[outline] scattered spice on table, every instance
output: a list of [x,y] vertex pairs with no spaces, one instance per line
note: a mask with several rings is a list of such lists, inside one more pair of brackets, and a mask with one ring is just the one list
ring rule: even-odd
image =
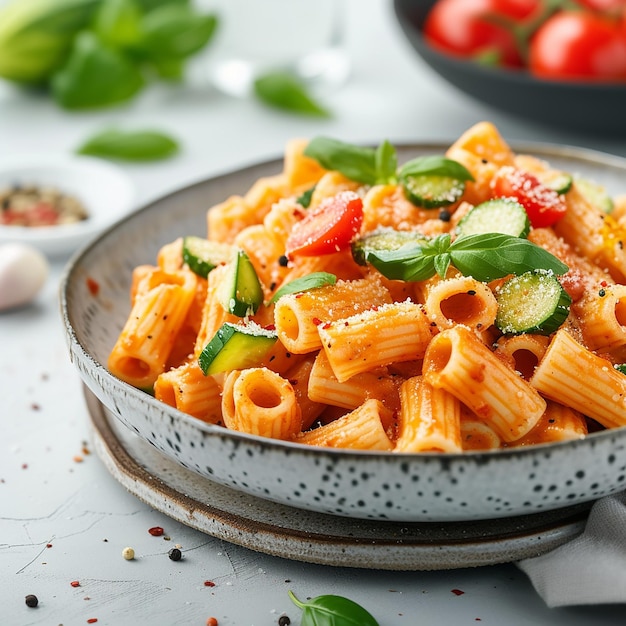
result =
[[133,548],[131,547],[125,547],[122,551],[122,555],[125,560],[134,560],[135,556],[135,552]]
[[181,560],[182,556],[182,551],[178,548],[172,548],[168,553],[169,558],[173,561],[177,561]]
[[281,615],[278,621],[278,626],[288,626],[292,623],[291,622],[289,617],[285,615]]
[[164,534],[164,530],[162,527],[156,526],[148,529],[148,531],[150,535],[158,537],[163,535]]
[[25,604],[30,608],[34,608],[38,606],[38,599],[36,595],[32,594],[29,594],[25,596]]
[[207,587],[215,587],[216,585],[216,583],[210,580],[205,580],[204,582],[204,586]]
[[86,620],[88,624],[92,624],[98,622],[98,618],[90,618]]
[[459,589],[452,589],[451,592],[456,595],[459,596],[464,594],[465,592]]
[[75,581],[71,581],[70,585],[73,587],[80,587],[80,582],[77,580],[73,580]]
[[218,620],[214,617],[209,617],[206,622],[206,626],[218,626]]

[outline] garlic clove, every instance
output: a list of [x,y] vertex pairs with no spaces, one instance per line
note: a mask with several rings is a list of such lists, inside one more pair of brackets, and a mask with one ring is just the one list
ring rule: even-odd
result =
[[49,264],[45,256],[37,249],[29,245],[18,243],[9,243],[0,245],[0,310],[5,310],[27,304],[34,299],[44,285],[49,273]]

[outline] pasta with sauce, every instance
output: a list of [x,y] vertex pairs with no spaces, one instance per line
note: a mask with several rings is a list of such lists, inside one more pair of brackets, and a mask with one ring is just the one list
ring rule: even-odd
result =
[[[480,204],[503,197],[497,192],[507,171],[536,178],[541,189],[558,174],[547,162],[513,151],[490,122],[482,122],[464,132],[442,156],[468,173],[457,195],[446,200],[444,208],[418,205],[406,183],[391,173],[386,180],[358,180],[308,154],[309,140],[293,140],[287,145],[282,173],[258,180],[245,194],[228,198],[207,211],[207,232],[187,235],[230,245],[237,255],[201,273],[185,254],[186,236],[163,247],[153,265],[137,267],[133,279],[129,317],[111,351],[108,366],[111,372],[134,386],[153,391],[156,398],[200,420],[249,433],[308,445],[402,453],[452,453],[538,444],[585,437],[591,430],[626,426],[626,377],[620,367],[626,359],[626,257],[622,244],[626,226],[624,202],[616,199],[610,216],[570,176],[569,187],[556,190],[559,206],[550,224],[533,223],[531,208],[525,208],[531,225],[523,235],[504,235],[541,250],[565,268],[559,273],[540,268],[522,272],[532,277],[515,285],[518,290],[531,289],[535,275],[555,280],[559,298],[551,326],[535,324],[516,331],[499,323],[507,285],[516,271],[481,280],[465,269],[462,242],[504,232],[487,223],[481,233],[460,234],[464,217]],[[247,272],[258,282],[261,299],[242,314],[232,307],[240,291],[229,293],[233,277]],[[425,276],[409,256],[397,261],[404,251],[424,254],[429,249],[436,269]],[[328,229],[323,240],[295,236],[320,217]],[[340,205],[352,232],[340,234],[328,216]],[[357,253],[358,242],[380,234],[388,247]],[[455,176],[434,172],[438,184]],[[294,288],[303,280],[314,280],[312,286]],[[408,174],[420,177],[422,164]],[[393,260],[394,272],[384,270]]]

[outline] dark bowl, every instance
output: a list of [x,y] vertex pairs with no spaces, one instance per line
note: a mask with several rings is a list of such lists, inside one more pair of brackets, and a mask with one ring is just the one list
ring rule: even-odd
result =
[[525,70],[512,70],[489,67],[443,54],[435,50],[425,42],[422,32],[423,21],[436,0],[394,0],[394,10],[399,23],[409,42],[423,60],[436,72],[454,86],[472,97],[493,107],[528,120],[564,129],[596,133],[612,136],[626,136],[626,85],[610,84],[594,84],[583,82],[562,82],[542,80],[531,77]]

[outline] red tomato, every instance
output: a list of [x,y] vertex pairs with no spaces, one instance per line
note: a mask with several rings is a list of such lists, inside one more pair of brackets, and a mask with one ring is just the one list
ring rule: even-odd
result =
[[563,80],[580,79],[592,81],[626,81],[626,37],[620,27],[619,21],[596,13],[581,11],[563,11],[552,16],[539,28],[531,40],[529,54],[529,68],[532,74],[541,78]]
[[536,228],[550,226],[560,219],[566,212],[566,206],[564,198],[555,191],[542,184],[535,176],[525,171],[510,167],[502,167],[491,182],[494,197],[507,197],[514,198],[525,208],[532,226]]
[[[526,20],[534,16],[541,8],[542,0],[440,0],[433,6],[426,19],[423,30],[426,41],[435,48],[464,57],[485,58],[494,54],[498,65],[518,67],[522,65],[522,58],[512,25]],[[510,22],[510,27],[502,23]]]
[[343,191],[332,197],[326,199],[316,207],[308,211],[303,219],[295,225],[286,243],[286,257],[297,256],[313,256],[330,254],[345,249],[359,232],[363,221],[363,206],[361,198],[353,191]]
[[625,0],[576,0],[577,4],[589,9],[597,11],[612,12],[617,12],[623,9],[625,5]]

